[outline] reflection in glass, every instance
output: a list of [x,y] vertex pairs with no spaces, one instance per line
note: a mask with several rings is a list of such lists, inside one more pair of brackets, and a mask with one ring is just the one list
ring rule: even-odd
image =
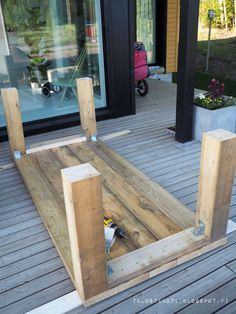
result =
[[136,8],[137,12],[136,19],[137,31],[136,29],[137,35],[137,41],[139,41],[143,42],[147,51],[148,59],[148,63],[150,64],[155,63],[155,59],[156,57],[155,53],[156,47],[156,42],[155,38],[156,34],[155,32],[156,16],[156,0],[136,0]]
[[[19,89],[21,105],[23,114],[23,121],[31,121],[70,113],[78,111],[76,88],[76,78],[90,76],[93,81],[96,108],[106,106],[105,90],[101,24],[100,1],[90,0],[6,0],[2,0],[0,10],[0,27],[4,36],[0,36],[0,49],[3,53],[0,62],[3,73],[0,73],[0,87],[14,86]],[[1,104],[0,106],[0,125],[4,124]]]

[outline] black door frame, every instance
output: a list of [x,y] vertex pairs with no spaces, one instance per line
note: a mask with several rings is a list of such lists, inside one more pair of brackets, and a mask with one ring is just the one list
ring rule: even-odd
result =
[[177,142],[184,143],[192,140],[193,116],[193,106],[194,96],[195,78],[196,56],[198,27],[199,7],[200,0],[180,0],[180,28],[178,58],[177,87],[176,123],[176,131],[175,138]]
[[[106,91],[107,107],[96,109],[96,116],[98,121],[113,118],[134,114],[136,113],[135,106],[134,71],[134,59],[133,46],[135,39],[135,22],[136,18],[135,11],[135,0],[121,0],[117,1],[107,0],[101,0],[102,27],[103,33],[103,47],[104,57],[105,75]],[[80,124],[79,112],[75,112],[70,114],[32,121],[23,123],[25,136],[27,136],[75,126]],[[8,139],[6,127],[0,127],[0,142]]]

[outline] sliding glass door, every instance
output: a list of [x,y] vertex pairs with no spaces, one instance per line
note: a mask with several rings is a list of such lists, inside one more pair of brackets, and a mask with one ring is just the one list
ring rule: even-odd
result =
[[137,41],[140,41],[144,43],[147,51],[148,57],[148,63],[153,65],[156,61],[156,0],[136,0],[136,33]]
[[[102,30],[100,1],[93,0],[2,0],[0,9],[0,30],[2,30],[0,37],[1,64],[0,83],[1,88],[12,86],[18,88],[20,98],[23,122],[37,120],[70,114],[78,111],[78,104],[76,92],[76,78],[90,76],[93,81],[96,108],[106,107],[106,101],[104,71]],[[0,98],[0,127],[5,125],[3,111]]]

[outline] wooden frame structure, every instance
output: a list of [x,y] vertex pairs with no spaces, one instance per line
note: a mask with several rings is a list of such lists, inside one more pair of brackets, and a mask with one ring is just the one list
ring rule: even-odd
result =
[[[236,135],[223,130],[218,130],[206,133],[203,138],[197,212],[196,216],[187,208],[160,186],[155,183],[100,141],[97,137],[97,132],[91,78],[77,79],[78,94],[82,127],[86,137],[55,143],[47,143],[31,150],[26,150],[22,126],[17,90],[13,88],[2,90],[2,94],[11,150],[16,164],[72,280],[85,306],[90,305],[119,292],[223,244],[226,242],[226,230],[236,162]],[[118,252],[107,261],[105,250],[104,228],[103,223],[104,212],[114,217],[127,232],[128,237],[133,240],[125,242],[118,241],[116,248]],[[123,249],[129,245],[131,249],[127,252]]]

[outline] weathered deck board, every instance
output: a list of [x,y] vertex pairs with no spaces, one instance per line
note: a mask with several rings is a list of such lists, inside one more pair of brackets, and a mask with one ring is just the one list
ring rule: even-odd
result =
[[[200,151],[201,144],[195,141],[184,144],[176,143],[171,135],[165,134],[165,128],[174,124],[175,116],[175,86],[165,82],[151,81],[151,93],[144,99],[137,96],[137,115],[117,119],[98,122],[98,134],[102,135],[121,130],[128,129],[132,131],[130,135],[105,142],[145,173],[147,167],[150,171],[149,175],[152,175],[152,169],[166,169],[167,174],[170,166],[176,165],[176,170],[181,169],[182,171],[178,176],[165,180],[156,176],[156,180],[169,191],[178,197],[191,195],[190,185],[197,187],[198,167],[192,168],[190,172],[187,167],[182,168],[186,157],[189,161],[188,155],[194,157],[196,153]],[[120,308],[122,313],[126,312],[126,301],[130,302],[130,306],[134,305],[133,296],[147,296],[151,293],[155,296],[161,289],[161,283],[166,283],[171,290],[165,297],[169,297],[178,291],[179,287],[176,283],[181,283],[183,278],[190,276],[188,282],[184,282],[180,290],[202,278],[203,282],[205,276],[233,262],[236,258],[235,254],[236,232],[230,234],[228,244],[221,248],[188,262],[121,293],[86,310],[82,306],[71,313],[97,313],[107,310],[111,313],[114,307],[120,303]],[[6,290],[19,287],[13,276],[24,276],[24,272],[36,266],[58,257],[57,253],[50,239],[15,251],[0,259],[0,279],[9,279],[9,287],[6,283]],[[25,297],[3,308],[0,298],[0,311],[5,314],[23,313],[72,291],[74,288],[68,276],[62,280],[58,277],[54,285],[49,281],[45,282],[45,277],[38,267],[38,280],[45,283],[44,288],[37,292],[30,290],[31,281],[24,284],[23,288],[26,289]],[[1,171],[1,166],[12,163],[7,143],[0,143],[0,201],[4,193],[1,194],[1,189],[9,187],[7,201],[4,206],[0,208],[0,221],[19,216],[29,209],[36,210],[29,196],[18,202],[12,202],[11,191],[15,191],[22,182],[18,173],[15,169]],[[20,227],[12,221],[13,225],[9,225],[7,235],[0,238],[0,246],[12,243],[15,249],[14,242],[28,238],[44,231],[44,227],[40,217],[37,223],[32,219],[20,223]],[[26,139],[27,145],[48,140],[81,133],[79,126],[67,129],[37,135]],[[211,311],[211,304],[207,309],[207,313],[219,310],[219,313],[236,313],[236,293],[232,294],[232,303],[228,304],[222,303],[213,306]],[[218,289],[216,284],[210,293],[213,297],[217,296],[217,291],[221,288],[222,297],[227,296],[230,286],[230,281]],[[235,199],[236,191],[234,187],[233,192],[233,202],[231,208],[231,218],[236,220],[236,204]],[[197,298],[202,296],[201,289],[193,296]],[[194,208],[195,201],[190,204]],[[141,134],[143,139],[138,140]],[[206,271],[202,272],[197,272],[202,269]],[[170,308],[168,313],[173,313]],[[146,303],[146,307],[152,305]],[[190,275],[194,273],[197,277]],[[202,308],[199,312],[204,312]],[[145,146],[145,138],[147,142]]]

